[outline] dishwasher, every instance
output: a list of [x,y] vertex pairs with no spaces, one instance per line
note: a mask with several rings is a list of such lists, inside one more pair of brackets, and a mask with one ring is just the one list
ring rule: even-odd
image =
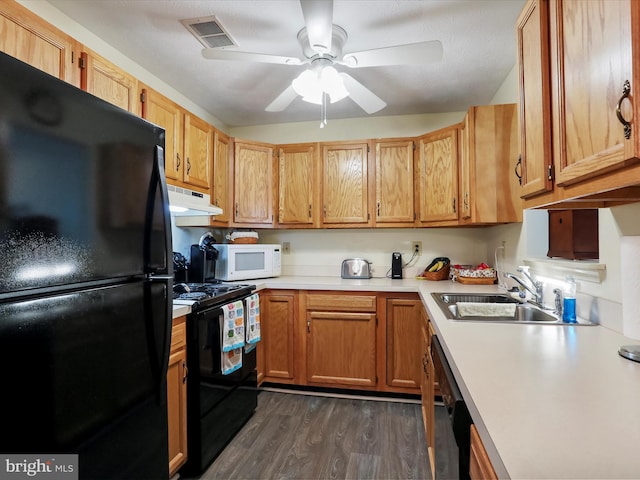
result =
[[436,334],[431,338],[431,352],[436,376],[441,393],[444,406],[435,408],[436,439],[435,452],[435,466],[436,478],[450,478],[469,479],[470,439],[470,427],[473,422]]

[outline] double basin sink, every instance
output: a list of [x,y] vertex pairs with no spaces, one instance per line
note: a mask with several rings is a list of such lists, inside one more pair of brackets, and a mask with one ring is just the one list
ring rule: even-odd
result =
[[[524,303],[517,300],[508,295],[500,294],[470,294],[448,293],[432,293],[432,296],[436,301],[447,318],[457,321],[474,321],[529,324],[548,324],[567,325],[555,314],[530,303]],[[580,320],[576,325],[594,325],[593,323]],[[459,307],[458,303],[465,303]]]

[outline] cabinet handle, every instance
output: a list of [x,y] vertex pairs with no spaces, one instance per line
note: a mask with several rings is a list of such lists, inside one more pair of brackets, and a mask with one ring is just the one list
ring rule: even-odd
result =
[[186,160],[187,164],[187,175],[189,175],[191,166],[190,162],[190,158],[188,156]]
[[239,208],[238,206],[238,202],[236,202],[235,205],[235,216],[237,220]]
[[377,217],[380,217],[380,201],[378,201],[377,204]]
[[184,372],[183,380],[183,384],[186,384],[188,375],[188,368],[186,365],[186,361],[183,360],[183,364],[182,364]]
[[308,214],[308,218],[311,219],[312,217],[312,206],[313,205],[309,204]]
[[[520,154],[517,162],[514,169],[514,172],[518,180],[520,187],[522,184],[522,155]],[[520,168],[520,174],[519,171],[519,166]]]
[[325,204],[323,207],[323,213],[325,219],[327,215],[327,208]]
[[464,199],[464,206],[465,210],[467,210],[469,209],[469,205],[468,196],[469,196],[468,192],[465,192]]
[[177,162],[176,163],[176,171],[178,171],[181,164],[181,161],[179,153],[176,153]]
[[621,104],[623,100],[629,96],[630,92],[630,82],[627,80],[625,80],[623,87],[622,95],[617,104],[616,111],[617,118],[624,127],[625,138],[629,139],[631,135],[631,123],[624,119],[621,110]]
[[311,333],[310,326],[310,319],[307,319],[307,333],[311,334],[309,333]]
[[453,213],[456,213],[456,199],[454,196],[452,204],[453,208]]

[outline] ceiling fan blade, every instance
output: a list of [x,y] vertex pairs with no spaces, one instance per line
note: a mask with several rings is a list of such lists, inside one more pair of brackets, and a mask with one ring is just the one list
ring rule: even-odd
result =
[[329,53],[331,50],[333,22],[333,0],[300,0],[309,42],[312,49],[320,54]]
[[386,103],[358,81],[346,73],[340,73],[340,75],[343,79],[347,90],[351,99],[363,109],[366,113],[371,114],[376,112],[387,106]]
[[288,107],[298,95],[295,91],[291,85],[286,89],[268,105],[265,109],[265,111],[272,112],[277,112],[282,111]]
[[308,61],[293,57],[281,56],[256,53],[233,51],[235,50],[225,50],[217,48],[206,48],[202,50],[202,56],[207,59],[239,61],[289,65],[300,65],[304,63],[308,63]]
[[428,63],[440,61],[443,54],[442,44],[439,40],[431,41],[387,47],[351,53],[344,55],[341,63],[353,68],[400,65],[420,65]]

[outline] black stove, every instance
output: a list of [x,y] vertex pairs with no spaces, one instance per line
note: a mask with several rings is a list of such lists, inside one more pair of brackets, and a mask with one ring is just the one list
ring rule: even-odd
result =
[[193,311],[225,304],[247,296],[255,289],[255,285],[223,283],[219,281],[218,282],[200,283],[180,283],[174,284],[173,291],[173,304],[191,305]]

